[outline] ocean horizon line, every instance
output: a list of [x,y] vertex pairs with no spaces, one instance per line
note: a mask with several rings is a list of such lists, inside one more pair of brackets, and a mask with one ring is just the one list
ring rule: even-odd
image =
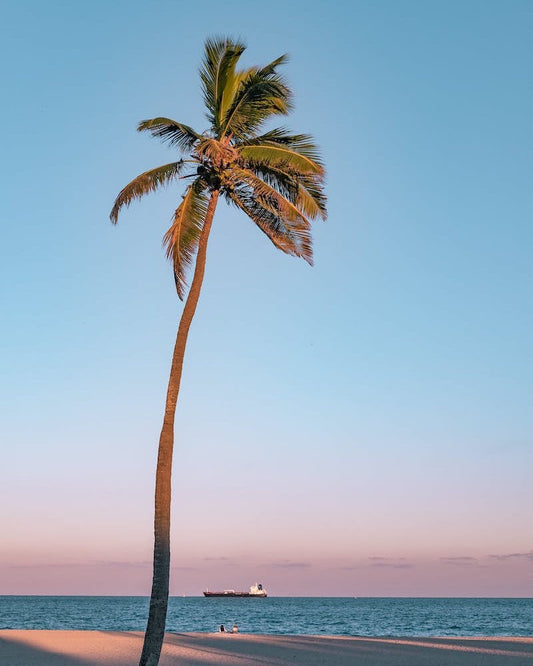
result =
[[[500,599],[505,600],[519,599],[526,600],[533,600],[533,596],[521,595],[501,595],[497,596],[493,595],[278,595],[269,593],[267,598],[284,599],[411,599],[430,600],[449,599],[496,600]],[[9,597],[24,597],[28,598],[35,597],[72,598],[129,598],[150,599],[150,594],[58,594],[52,593],[26,594],[7,593],[9,594],[0,594],[0,598]],[[170,594],[168,598],[206,598],[201,594]]]

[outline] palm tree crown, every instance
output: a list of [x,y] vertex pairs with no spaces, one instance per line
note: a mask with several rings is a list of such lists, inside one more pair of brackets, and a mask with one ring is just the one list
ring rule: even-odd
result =
[[277,69],[288,59],[283,55],[264,67],[236,68],[245,47],[242,43],[225,37],[206,40],[204,57],[200,73],[209,129],[201,134],[182,123],[163,117],[140,121],[137,131],[147,131],[179,151],[182,159],[142,173],[125,187],[116,198],[110,217],[116,224],[120,209],[144,195],[178,179],[191,179],[164,238],[167,255],[172,260],[178,296],[183,300],[186,289],[186,276],[195,256],[206,215],[210,193],[217,191],[249,216],[280,250],[312,263],[310,219],[326,218],[326,200],[323,192],[324,170],[312,138],[304,134],[292,134],[282,127],[260,133],[266,121],[275,115],[285,115],[291,110],[292,93]]

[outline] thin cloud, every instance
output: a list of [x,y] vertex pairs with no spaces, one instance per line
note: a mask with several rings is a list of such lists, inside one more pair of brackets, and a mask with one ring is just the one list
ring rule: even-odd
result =
[[505,554],[489,555],[489,558],[494,559],[498,561],[505,561],[513,559],[522,559],[533,562],[533,550],[528,552],[522,553],[511,553]]
[[238,566],[238,563],[230,557],[223,556],[218,557],[204,557],[203,560],[205,562],[214,563],[218,563],[222,565],[227,567],[231,567]]
[[438,558],[445,564],[456,566],[469,566],[477,564],[477,559],[473,557],[469,556],[456,556],[452,557],[444,557]]
[[383,568],[406,569],[414,568],[415,565],[405,561],[407,559],[404,557],[400,557],[396,558],[379,556],[371,556],[367,558],[371,563],[370,567],[379,568]]
[[306,562],[290,561],[283,561],[281,562],[274,562],[270,564],[271,567],[276,568],[301,569],[307,568],[311,567],[311,564]]
[[98,566],[114,567],[127,568],[145,568],[151,566],[152,562],[148,561],[99,561],[95,563]]
[[56,563],[12,564],[8,564],[7,567],[13,569],[33,569],[37,568],[42,569],[53,569],[99,567],[122,568],[145,568],[151,565],[151,562],[147,561],[95,561],[93,562],[72,562]]
[[383,561],[372,562],[371,566],[377,568],[384,568],[405,569],[409,569],[414,568],[415,565],[410,563],[403,563]]
[[90,566],[88,564],[72,563],[45,563],[23,564],[10,563],[5,565],[6,568],[15,569],[24,569],[47,568],[45,569],[54,568],[77,568],[86,566]]

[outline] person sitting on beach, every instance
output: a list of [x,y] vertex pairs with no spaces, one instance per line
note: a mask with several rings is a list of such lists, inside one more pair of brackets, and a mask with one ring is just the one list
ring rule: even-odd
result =
[[238,631],[238,627],[235,621],[233,626],[231,633],[238,633],[239,629]]
[[226,632],[226,630],[224,624],[221,624],[219,630],[221,632]]

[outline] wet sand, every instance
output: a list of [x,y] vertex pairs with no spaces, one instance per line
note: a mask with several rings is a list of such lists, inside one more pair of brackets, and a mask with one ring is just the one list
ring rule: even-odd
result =
[[[189,633],[173,634],[166,635],[160,666],[201,666],[205,665],[266,666],[324,666],[494,666],[533,666],[533,638],[409,638],[401,639],[340,637],[336,636],[278,636],[266,635]],[[136,666],[142,645],[142,632],[2,630],[0,634],[0,665],[5,666]]]

